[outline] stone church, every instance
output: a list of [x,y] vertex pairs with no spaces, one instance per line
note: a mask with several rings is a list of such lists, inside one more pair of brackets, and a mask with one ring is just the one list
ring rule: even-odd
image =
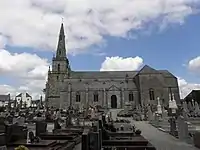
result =
[[145,65],[141,70],[135,71],[75,71],[71,70],[70,63],[66,55],[65,40],[64,27],[62,23],[60,31],[56,54],[52,59],[52,68],[49,67],[48,75],[48,79],[46,85],[45,91],[46,95],[46,103],[48,107],[61,108],[65,109],[71,106],[81,108],[85,108],[89,106],[94,106],[99,105],[105,108],[123,108],[127,105],[135,107],[139,106],[143,106],[149,104],[157,104],[157,97],[161,98],[161,103],[166,106],[168,105],[169,97],[174,93],[176,99],[179,104],[180,99],[179,90],[177,80],[177,78],[167,70],[157,70],[147,65]]

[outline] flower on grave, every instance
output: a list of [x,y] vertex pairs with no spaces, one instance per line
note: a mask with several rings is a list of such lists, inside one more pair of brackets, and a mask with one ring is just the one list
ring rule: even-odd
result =
[[15,150],[30,150],[28,148],[22,145],[21,145],[17,147],[16,146]]

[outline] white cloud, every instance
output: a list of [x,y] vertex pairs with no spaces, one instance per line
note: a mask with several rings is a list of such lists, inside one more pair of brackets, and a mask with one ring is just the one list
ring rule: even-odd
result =
[[4,36],[0,35],[0,49],[5,47],[6,43],[6,38]]
[[35,54],[25,53],[11,53],[4,49],[0,49],[0,76],[6,76],[9,78],[14,78],[14,80],[19,82],[19,86],[5,85],[0,85],[0,88],[1,94],[11,93],[12,96],[15,96],[17,93],[26,91],[30,93],[34,98],[38,98],[42,93],[42,90],[45,86],[46,76],[47,78],[48,67],[49,63],[48,63],[47,59],[40,58],[39,56]]
[[13,54],[8,51],[4,49],[0,49],[0,73],[3,74],[10,74],[16,76],[21,76],[25,77],[26,76],[31,78],[42,77],[44,78],[46,75],[48,68],[48,64],[47,59],[43,59],[36,55],[37,54],[23,53],[20,54],[16,53]]
[[9,38],[9,44],[20,46],[25,46],[37,48],[46,48],[55,49],[57,36],[62,16],[65,18],[66,26],[68,30],[68,45],[71,52],[78,49],[82,50],[93,44],[98,44],[103,42],[103,35],[107,35],[121,37],[129,36],[129,31],[144,28],[146,24],[156,22],[155,25],[162,26],[173,23],[178,24],[182,24],[187,16],[195,13],[196,8],[200,2],[200,0],[116,0],[101,0],[99,1],[89,0],[19,0],[15,1],[11,0],[0,0],[0,18],[1,22],[0,27],[0,33]]
[[187,65],[190,71],[198,73],[200,73],[199,69],[200,71],[200,56],[199,56],[195,58],[194,58],[189,61]]
[[114,57],[106,57],[106,58],[102,64],[101,67],[100,71],[127,71],[138,70],[143,64],[143,60],[142,58],[137,56],[135,57],[124,58],[122,57],[116,56]]

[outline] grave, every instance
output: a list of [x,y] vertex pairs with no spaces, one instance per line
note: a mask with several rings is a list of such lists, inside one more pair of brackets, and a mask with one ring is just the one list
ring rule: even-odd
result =
[[187,141],[189,137],[188,126],[188,125],[183,116],[179,116],[177,122],[178,120],[178,135],[179,139],[183,141]]
[[[106,149],[110,149],[131,150],[155,150],[155,147],[151,145],[151,143],[142,136],[140,135],[141,133],[140,131],[140,134],[138,129],[137,131],[139,134],[134,134],[133,131],[128,131],[124,130],[123,132],[125,133],[112,132],[108,130],[105,129],[107,123],[105,121],[104,125],[102,122],[104,121],[100,120],[98,121],[99,131],[97,132],[93,132],[93,131],[88,129],[83,131],[82,138],[82,150],[99,150],[102,148],[106,150]],[[102,136],[100,135],[101,130],[102,132]]]

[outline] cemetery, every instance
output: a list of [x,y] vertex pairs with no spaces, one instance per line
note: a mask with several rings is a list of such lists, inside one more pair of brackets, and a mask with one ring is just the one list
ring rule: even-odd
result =
[[167,108],[162,105],[158,96],[156,106],[152,107],[150,104],[146,106],[135,108],[126,108],[122,110],[109,110],[101,108],[89,107],[85,110],[81,110],[70,107],[66,110],[47,108],[27,110],[20,111],[12,110],[6,110],[1,112],[0,121],[0,148],[5,149],[23,149],[32,150],[37,149],[74,150],[98,150],[102,149],[109,150],[113,149],[122,150],[157,150],[156,146],[152,143],[143,135],[143,131],[139,127],[134,125],[137,122],[147,122],[158,130],[167,133],[171,136],[175,137],[181,141],[191,144],[200,149],[200,133],[198,128],[200,121],[200,112],[198,103],[195,100],[187,103],[183,101],[182,105],[177,105],[173,95],[171,100],[169,98],[169,106]]

